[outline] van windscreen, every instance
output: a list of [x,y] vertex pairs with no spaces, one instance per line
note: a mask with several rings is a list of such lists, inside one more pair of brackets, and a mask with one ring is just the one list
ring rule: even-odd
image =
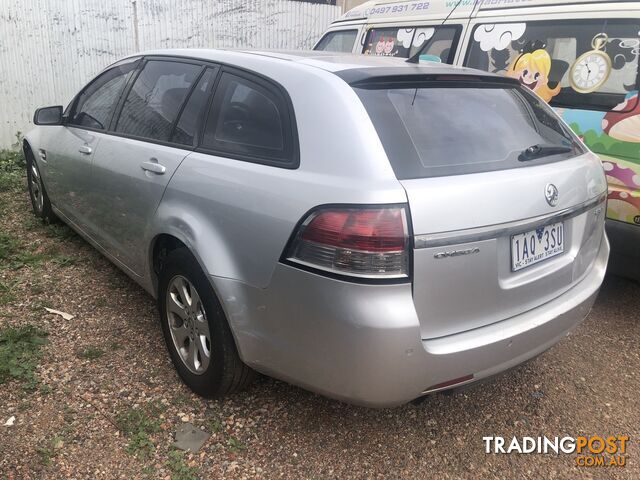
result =
[[399,88],[389,88],[389,84],[354,86],[374,125],[396,175],[400,179],[421,178],[502,170],[558,161],[584,153],[584,149],[575,137],[552,110],[536,96],[520,86],[494,85],[472,85],[468,83],[444,82],[451,84],[445,86],[439,81],[435,87],[425,82],[413,86],[405,83]]

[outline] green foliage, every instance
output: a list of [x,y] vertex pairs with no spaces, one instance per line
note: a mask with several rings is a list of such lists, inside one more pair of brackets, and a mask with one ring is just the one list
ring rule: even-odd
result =
[[90,347],[76,353],[76,357],[83,359],[92,360],[97,359],[103,356],[105,352],[101,349],[97,347]]
[[42,465],[47,466],[51,465],[51,459],[56,456],[57,452],[61,449],[64,443],[61,437],[56,436],[49,442],[43,446],[36,447],[36,452],[39,454]]
[[9,283],[0,281],[0,306],[5,305],[13,301],[15,298],[13,290],[18,282]]
[[0,192],[6,192],[18,189],[21,183],[22,177],[25,176],[26,168],[26,162],[22,150],[0,150]]
[[46,342],[46,332],[32,325],[25,325],[18,327],[8,327],[0,330],[0,384],[13,380],[18,381],[23,383],[24,388],[30,390],[35,389],[37,382],[35,375],[35,369],[41,357],[41,348]]
[[3,232],[0,232],[0,262],[8,261],[18,250],[18,244],[17,240],[13,237]]
[[17,239],[8,234],[0,232],[0,269],[4,268],[18,269],[27,266],[36,266],[42,263],[46,257],[45,253],[31,251],[23,247]]
[[188,466],[185,462],[184,457],[184,453],[178,450],[173,450],[168,453],[168,458],[166,465],[171,472],[171,480],[198,480],[197,472],[196,468]]
[[51,459],[55,456],[55,452],[49,445],[41,447],[36,447],[36,451],[40,457],[40,461],[42,465],[47,466],[51,465]]
[[223,430],[223,426],[221,421],[215,418],[210,421],[209,426],[212,432],[214,433],[218,433],[222,431]]
[[246,447],[246,446],[236,438],[232,436],[230,436],[227,440],[227,445],[229,450],[234,453],[239,453],[247,448]]
[[[159,419],[153,417],[154,413],[148,411],[140,408],[138,409],[130,408],[117,415],[115,421],[119,429],[128,439],[128,444],[125,449],[127,453],[141,457],[145,457],[150,456],[156,447],[149,436],[160,431],[160,423]],[[149,409],[156,411],[155,407]]]
[[15,238],[5,233],[0,233],[0,269],[5,268],[9,268],[15,270],[25,267],[32,266],[39,266],[44,262],[50,260],[62,267],[74,265],[80,262],[77,257],[64,254],[60,252],[59,246],[42,251],[37,251],[24,245]]

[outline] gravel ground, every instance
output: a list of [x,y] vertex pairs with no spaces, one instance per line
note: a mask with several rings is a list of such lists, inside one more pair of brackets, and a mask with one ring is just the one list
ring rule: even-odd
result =
[[[0,384],[0,478],[14,479],[73,478],[425,478],[554,478],[595,477],[640,478],[639,438],[640,400],[640,285],[613,277],[607,279],[592,313],[575,334],[535,360],[490,382],[456,394],[434,395],[422,402],[394,409],[371,410],[335,402],[272,379],[261,378],[247,391],[222,401],[206,401],[193,394],[179,381],[166,352],[153,299],[67,228],[42,227],[31,215],[27,195],[21,192],[0,193],[0,233],[20,239],[20,252],[32,252],[22,265],[0,265],[0,279],[6,292],[0,301],[0,328],[31,323],[50,332],[36,374],[38,385],[30,390],[16,381]],[[626,468],[576,468],[574,455],[485,455],[482,436],[584,435],[629,434]],[[171,447],[175,430],[187,420],[213,434],[199,453],[181,455]],[[75,315],[71,321],[45,311],[46,306]],[[11,415],[16,417],[14,426],[1,426]]]

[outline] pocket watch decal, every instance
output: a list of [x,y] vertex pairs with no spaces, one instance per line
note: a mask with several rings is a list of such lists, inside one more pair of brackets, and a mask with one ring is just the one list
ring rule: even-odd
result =
[[601,87],[607,80],[611,72],[612,65],[611,60],[607,53],[603,50],[608,40],[608,36],[604,33],[599,33],[593,37],[591,44],[594,49],[579,56],[571,66],[569,79],[571,86],[576,92],[583,93],[590,93]]

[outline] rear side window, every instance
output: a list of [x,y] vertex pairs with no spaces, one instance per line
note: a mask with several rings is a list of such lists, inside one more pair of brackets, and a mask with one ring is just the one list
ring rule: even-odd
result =
[[207,121],[202,144],[204,148],[216,151],[250,161],[261,163],[290,164],[294,163],[294,148],[292,134],[292,124],[285,101],[280,94],[268,85],[258,79],[254,81],[225,71],[221,77]]
[[452,63],[461,27],[452,25],[446,26],[399,27],[372,28],[367,32],[367,36],[365,41],[364,54],[382,56],[390,56],[408,58],[419,52],[431,61],[446,63]]
[[130,74],[138,64],[139,59],[127,60],[103,73],[97,78],[80,94],[72,115],[69,119],[68,124],[102,130],[108,128],[111,117]]
[[341,52],[352,52],[358,31],[354,29],[352,30],[342,30],[330,32],[324,35],[315,47],[314,50]]
[[202,69],[201,65],[167,61],[148,61],[144,66],[129,92],[122,108],[115,130],[120,133],[161,141],[168,141],[172,131],[173,125],[188,94],[192,85],[197,79]]
[[449,81],[431,85],[424,83],[415,85],[405,85],[401,88],[377,88],[373,86],[355,89],[372,119],[396,175],[400,179],[419,178],[493,171],[552,162],[568,158],[584,152],[571,132],[561,122],[554,112],[536,96],[523,87],[491,84],[474,86],[468,82],[459,84]]

